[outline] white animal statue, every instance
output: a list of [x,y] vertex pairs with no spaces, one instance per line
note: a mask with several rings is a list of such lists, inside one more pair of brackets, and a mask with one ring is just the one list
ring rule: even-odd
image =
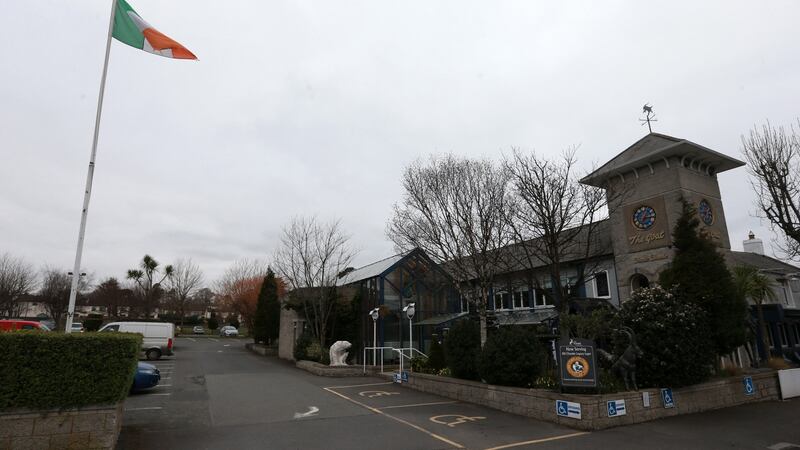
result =
[[330,361],[330,366],[347,366],[346,360],[348,355],[348,352],[351,347],[351,343],[347,341],[337,341],[332,344],[329,351]]

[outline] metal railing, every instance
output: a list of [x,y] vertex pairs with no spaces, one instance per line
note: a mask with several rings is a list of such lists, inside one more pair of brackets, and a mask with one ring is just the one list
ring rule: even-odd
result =
[[392,347],[365,347],[363,350],[363,354],[362,358],[363,364],[363,373],[366,373],[367,360],[366,355],[367,350],[373,350],[373,362],[372,366],[376,366],[375,356],[375,352],[379,350],[380,352],[380,361],[381,373],[385,372],[384,371],[384,350],[387,349],[394,351],[395,349]]
[[[404,358],[413,359],[412,355],[415,351],[427,359],[427,355],[418,350],[414,348],[399,348],[401,349],[392,348],[392,350],[398,352],[400,356],[400,364],[399,371],[401,374],[404,370]],[[405,356],[405,352],[408,351],[409,356]]]

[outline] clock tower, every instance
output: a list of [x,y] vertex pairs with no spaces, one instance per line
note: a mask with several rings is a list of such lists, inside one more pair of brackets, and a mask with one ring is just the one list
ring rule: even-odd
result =
[[631,290],[657,282],[659,273],[669,265],[674,255],[671,233],[682,211],[681,198],[685,199],[696,209],[701,227],[723,250],[731,250],[717,176],[721,172],[742,166],[743,162],[687,140],[651,132],[580,181],[586,184],[604,188],[608,199],[610,227],[619,294],[622,301],[629,298]]

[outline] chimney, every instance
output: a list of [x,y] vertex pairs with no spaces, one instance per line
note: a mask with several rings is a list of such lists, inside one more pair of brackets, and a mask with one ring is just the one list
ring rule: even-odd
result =
[[762,240],[756,238],[754,233],[751,230],[747,240],[743,241],[743,250],[746,252],[754,253],[762,255],[764,254],[764,249]]

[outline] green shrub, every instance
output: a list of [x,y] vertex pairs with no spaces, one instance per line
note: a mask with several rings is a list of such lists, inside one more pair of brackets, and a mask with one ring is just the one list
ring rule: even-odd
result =
[[307,362],[310,358],[308,356],[308,346],[311,345],[312,338],[310,334],[306,333],[302,333],[297,340],[294,345],[294,357],[295,361],[301,361],[306,360]]
[[478,323],[470,320],[462,320],[455,323],[449,332],[445,340],[445,355],[448,368],[454,377],[463,379],[478,380],[478,356],[480,352],[480,331]]
[[86,319],[83,320],[84,331],[91,332],[98,331],[102,324],[103,320],[103,315],[93,313],[88,315]]
[[0,365],[0,410],[15,408],[64,408],[113,403],[123,400],[131,388],[141,345],[141,335],[124,333],[77,333],[61,334],[53,333],[7,332],[0,334],[0,346],[3,350],[2,361]]
[[[678,387],[704,382],[710,377],[715,359],[714,341],[704,311],[699,307],[681,299],[660,287],[656,287],[636,290],[630,300],[624,303],[618,315],[620,325],[630,327],[635,333],[636,340],[643,353],[637,361],[637,369],[636,374],[639,387]],[[618,333],[617,354],[621,353],[628,344],[627,337],[623,338]]]
[[212,313],[208,321],[207,325],[210,330],[215,330],[219,328],[219,322],[215,314]]
[[427,368],[437,372],[446,367],[446,361],[445,357],[444,348],[438,340],[434,339],[431,344],[428,357],[427,364]]
[[505,326],[491,331],[479,357],[479,372],[482,378],[489,384],[520,387],[531,387],[543,371],[545,354],[533,328],[522,326]]

